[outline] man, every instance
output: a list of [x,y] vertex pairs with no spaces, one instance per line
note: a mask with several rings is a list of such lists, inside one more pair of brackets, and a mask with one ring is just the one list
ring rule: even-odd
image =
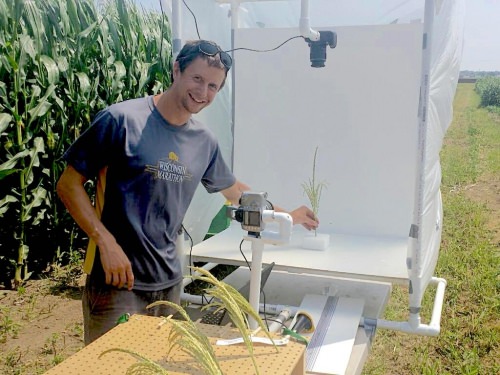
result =
[[[69,148],[64,157],[68,164],[57,185],[58,194],[72,216],[97,247],[94,260],[91,247],[86,254],[87,278],[83,298],[85,344],[91,342],[113,327],[122,313],[138,313],[154,315],[167,315],[170,311],[161,308],[148,312],[145,307],[156,300],[168,300],[180,304],[182,277],[180,263],[174,246],[185,213],[200,181],[210,193],[221,192],[227,200],[237,205],[242,192],[250,188],[236,180],[222,158],[216,139],[208,129],[190,117],[209,105],[223,86],[232,62],[231,57],[212,42],[201,40],[187,43],[179,53],[173,67],[173,82],[170,88],[159,95],[130,100],[112,105],[98,114],[90,128]],[[311,210],[303,206],[290,212],[295,224],[301,224],[310,229],[316,228],[318,223]],[[96,202],[100,212],[93,207],[83,185],[88,180],[100,175],[97,197],[105,202]]]

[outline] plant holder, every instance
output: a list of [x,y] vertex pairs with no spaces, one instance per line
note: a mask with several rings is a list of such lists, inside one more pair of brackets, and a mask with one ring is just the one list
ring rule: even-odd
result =
[[324,251],[329,247],[330,241],[330,234],[314,233],[306,233],[302,240],[302,248],[312,250],[319,250]]

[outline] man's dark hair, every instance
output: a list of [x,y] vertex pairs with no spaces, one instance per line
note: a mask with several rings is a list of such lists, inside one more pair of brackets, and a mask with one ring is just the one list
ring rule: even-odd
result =
[[[210,41],[204,40],[194,40],[186,42],[176,58],[176,62],[178,62],[181,74],[195,59],[199,57],[203,59],[207,62],[209,66],[219,68],[225,70],[225,77],[219,89],[223,89],[229,68],[224,65],[221,61],[220,57],[220,53],[213,56],[210,56],[204,53],[200,49],[200,44],[205,43],[209,43],[214,45],[222,51],[222,49],[215,43]],[[173,76],[172,81],[173,83]]]

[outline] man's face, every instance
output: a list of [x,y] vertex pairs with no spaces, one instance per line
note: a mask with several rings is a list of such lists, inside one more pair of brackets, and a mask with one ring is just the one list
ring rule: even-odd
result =
[[192,63],[185,68],[184,72],[181,73],[177,63],[174,66],[174,86],[179,97],[179,103],[182,108],[191,114],[194,114],[199,112],[213,101],[225,78],[225,70],[215,67],[209,66],[208,62],[201,58],[196,58]]

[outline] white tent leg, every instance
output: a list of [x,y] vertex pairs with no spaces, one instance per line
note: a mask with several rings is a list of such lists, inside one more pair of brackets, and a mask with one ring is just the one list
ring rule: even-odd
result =
[[172,29],[172,43],[173,59],[175,59],[180,51],[182,46],[181,29],[182,22],[181,21],[182,18],[181,13],[181,0],[172,0],[172,23],[171,21]]
[[420,317],[419,313],[414,314],[410,314],[409,320],[406,322],[389,321],[381,319],[377,319],[377,328],[382,328],[400,331],[408,333],[430,336],[437,336],[440,332],[440,324],[444,298],[444,294],[446,285],[446,281],[445,279],[433,277],[429,283],[437,285],[432,314],[430,323],[428,325],[420,323]]

